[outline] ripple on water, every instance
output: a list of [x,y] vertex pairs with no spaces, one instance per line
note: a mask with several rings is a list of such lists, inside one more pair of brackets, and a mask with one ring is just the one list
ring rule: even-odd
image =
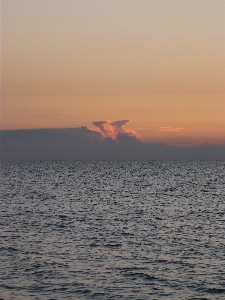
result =
[[0,197],[1,205],[0,217],[1,227],[1,277],[0,288],[3,299],[141,299],[185,299],[192,300],[196,299],[219,300],[225,298],[225,277],[224,218],[225,204],[224,200],[225,162],[48,162],[23,163],[2,163],[2,169]]

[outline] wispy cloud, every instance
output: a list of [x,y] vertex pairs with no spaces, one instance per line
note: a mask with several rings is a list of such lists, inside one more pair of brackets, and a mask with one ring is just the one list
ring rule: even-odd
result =
[[180,132],[184,130],[186,130],[186,128],[182,127],[174,127],[168,126],[166,127],[158,127],[160,128],[156,131],[163,132]]

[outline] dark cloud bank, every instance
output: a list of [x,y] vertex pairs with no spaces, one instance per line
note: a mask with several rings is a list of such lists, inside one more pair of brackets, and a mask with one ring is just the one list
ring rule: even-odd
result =
[[176,147],[160,143],[156,144],[149,144],[139,141],[132,132],[127,131],[122,127],[129,121],[127,120],[113,122],[101,121],[93,122],[102,133],[91,130],[84,126],[79,128],[67,129],[46,129],[24,130],[0,131],[0,138],[1,146],[0,157],[1,161],[28,161],[51,160],[225,160],[225,145],[206,145],[187,147]]

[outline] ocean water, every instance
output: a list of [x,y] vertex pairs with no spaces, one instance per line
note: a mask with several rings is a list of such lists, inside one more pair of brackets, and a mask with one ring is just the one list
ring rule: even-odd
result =
[[225,162],[153,162],[35,162],[1,163],[0,254],[0,299],[158,299],[189,299],[225,299]]

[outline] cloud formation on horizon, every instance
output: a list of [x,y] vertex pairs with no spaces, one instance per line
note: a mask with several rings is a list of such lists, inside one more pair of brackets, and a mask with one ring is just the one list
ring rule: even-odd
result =
[[95,125],[100,131],[104,139],[105,138],[109,137],[115,140],[117,140],[118,135],[121,134],[127,135],[129,136],[136,137],[136,135],[131,131],[124,129],[123,125],[124,127],[128,122],[129,124],[130,120],[118,120],[116,121],[110,122],[112,121],[93,121],[93,125]]
[[[91,130],[84,126],[77,128],[51,129],[38,129],[22,130],[0,131],[0,140],[1,144],[0,155],[0,161],[42,161],[65,160],[140,160],[221,160],[225,160],[225,145],[205,145],[183,146],[177,147],[160,143],[155,143],[151,144],[142,142],[130,131],[126,131],[123,127],[129,121],[125,120],[112,122],[104,121],[96,122],[98,126],[102,127],[103,132]],[[111,138],[113,134],[116,139]]]

